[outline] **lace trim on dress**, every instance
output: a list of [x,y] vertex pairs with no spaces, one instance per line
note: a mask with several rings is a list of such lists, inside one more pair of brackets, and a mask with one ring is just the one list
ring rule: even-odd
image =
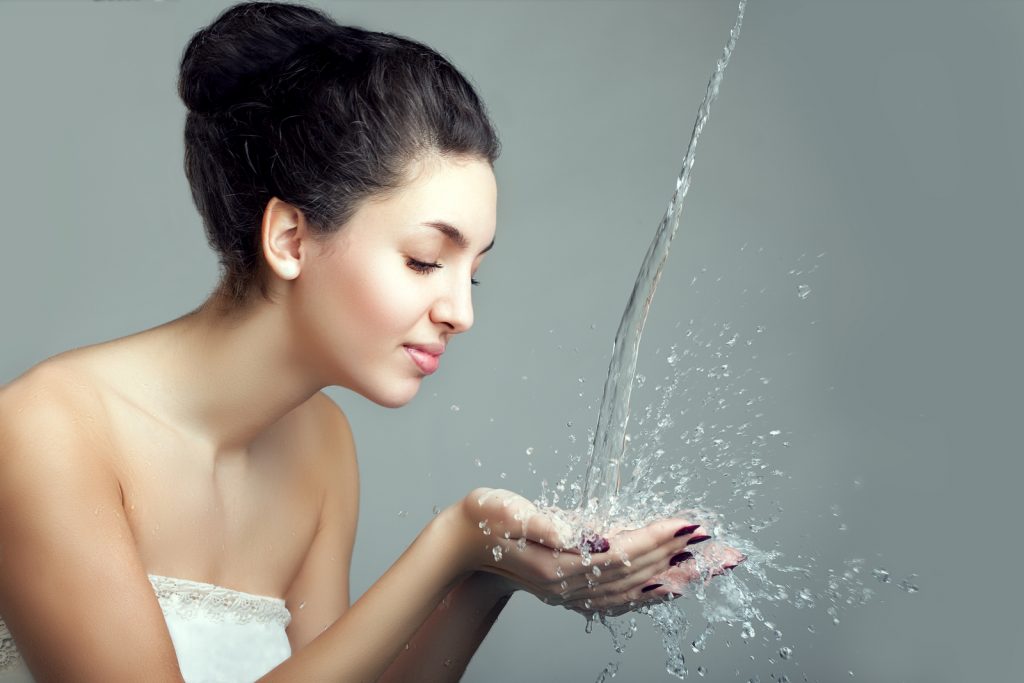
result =
[[290,623],[291,615],[285,605],[285,599],[242,592],[207,583],[172,577],[149,574],[149,579],[165,612],[185,618],[193,617],[200,614],[217,620],[238,623],[258,622],[265,623],[278,623],[285,628]]
[[4,621],[0,618],[0,672],[5,670],[14,666],[20,658],[13,639]]

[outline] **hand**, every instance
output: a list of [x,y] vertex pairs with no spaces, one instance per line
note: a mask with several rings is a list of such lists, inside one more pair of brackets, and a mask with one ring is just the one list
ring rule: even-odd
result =
[[[713,576],[720,576],[733,569],[748,558],[740,552],[725,544],[709,541],[702,527],[689,537],[687,548],[669,559],[669,567],[652,576],[641,589],[641,596],[630,603],[624,604],[620,601],[604,599],[578,600],[567,603],[565,607],[581,613],[589,618],[596,611],[608,616],[617,616],[646,604],[674,599],[685,596],[694,582],[702,579],[707,586]],[[613,535],[612,544],[614,549],[617,539]]]
[[[661,520],[640,529],[622,531],[611,536],[604,545],[597,541],[595,550],[587,558],[581,555],[569,524],[550,513],[543,512],[523,497],[506,490],[480,488],[470,493],[463,501],[461,508],[467,534],[466,570],[482,570],[502,576],[515,587],[530,592],[548,604],[559,604],[581,612],[624,612],[637,607],[640,603],[663,599],[673,587],[676,594],[683,592],[678,588],[699,574],[692,563],[681,557],[689,544],[707,540],[701,526],[689,520],[680,518]],[[721,551],[722,565],[735,564],[745,559],[737,552]],[[683,563],[681,567],[672,567],[672,560]]]

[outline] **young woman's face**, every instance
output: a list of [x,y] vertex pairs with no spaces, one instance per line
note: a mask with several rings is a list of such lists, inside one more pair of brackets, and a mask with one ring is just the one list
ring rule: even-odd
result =
[[412,399],[424,378],[438,369],[441,355],[451,338],[473,326],[472,278],[494,239],[496,223],[496,181],[487,161],[463,158],[433,158],[421,164],[412,181],[387,197],[365,201],[332,242],[303,264],[302,275],[294,282],[303,325],[311,326],[310,334],[332,383],[345,386],[382,405],[396,408]]

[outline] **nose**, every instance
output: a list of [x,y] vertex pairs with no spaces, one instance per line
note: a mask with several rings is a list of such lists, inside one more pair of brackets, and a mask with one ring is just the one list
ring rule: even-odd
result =
[[471,285],[467,283],[459,285],[452,284],[450,288],[439,296],[431,310],[431,320],[436,323],[446,325],[453,334],[464,332],[472,327],[474,320],[472,301]]

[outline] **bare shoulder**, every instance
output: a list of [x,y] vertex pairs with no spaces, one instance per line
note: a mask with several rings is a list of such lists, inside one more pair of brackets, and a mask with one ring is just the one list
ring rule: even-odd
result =
[[[19,550],[0,556],[0,612],[37,680],[181,680],[168,632],[126,522],[119,480],[108,457],[110,432],[101,395],[89,378],[60,363],[43,362],[0,389],[0,546]],[[83,637],[83,624],[89,624],[89,637]],[[123,651],[131,651],[136,656],[124,658]]]
[[[10,444],[12,439],[29,439],[40,440],[70,438],[86,443],[100,445],[109,437],[106,403],[98,388],[88,375],[74,365],[54,358],[40,363],[0,388],[0,443]],[[1,460],[8,448],[0,451]]]
[[321,445],[327,448],[347,448],[351,443],[353,439],[351,427],[346,415],[333,399],[321,390],[309,399],[309,406],[316,422],[318,436],[322,439]]
[[314,450],[316,454],[314,465],[320,482],[331,488],[341,487],[346,490],[358,485],[356,478],[356,450],[351,427],[346,415],[333,399],[321,391],[314,395],[308,402],[316,436]]

